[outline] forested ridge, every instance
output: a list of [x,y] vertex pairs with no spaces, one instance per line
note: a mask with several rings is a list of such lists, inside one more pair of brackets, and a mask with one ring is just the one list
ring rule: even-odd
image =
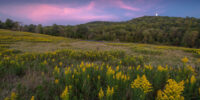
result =
[[118,22],[95,21],[84,24],[77,25],[73,26],[69,25],[60,25],[54,24],[51,26],[42,26],[41,24],[37,25],[29,24],[31,25],[20,25],[20,23],[12,20],[8,19],[4,22],[0,21],[0,28],[9,29],[20,31],[25,31],[45,34],[57,36],[61,36],[73,38],[77,38],[91,40],[98,40],[113,41],[130,42],[141,43],[160,44],[169,45],[182,46],[200,48],[200,19],[191,17],[181,18],[183,17],[151,16],[143,16],[145,17],[136,18],[128,21]]

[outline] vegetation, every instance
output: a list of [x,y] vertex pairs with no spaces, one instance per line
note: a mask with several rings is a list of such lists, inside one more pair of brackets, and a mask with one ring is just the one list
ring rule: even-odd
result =
[[[125,43],[99,42],[75,40],[66,38],[24,32],[20,32],[4,30],[0,30],[0,95],[0,99],[11,100],[124,100],[183,100],[196,100],[200,99],[200,56],[199,49],[157,45]],[[41,44],[44,44],[46,49],[43,50]],[[28,48],[30,47],[23,44],[26,43],[33,48]],[[34,45],[40,46],[35,49]],[[51,45],[55,49],[50,49]]]
[[51,35],[57,36],[61,36],[73,38],[78,38],[90,40],[97,40],[116,41],[140,43],[159,44],[169,45],[182,46],[199,48],[200,46],[200,19],[187,17],[186,18],[174,17],[149,16],[146,16],[142,17],[123,22],[104,22],[98,21],[74,26],[70,26],[58,25],[54,24],[51,26],[42,26],[41,24],[37,25],[29,24],[31,25],[20,25],[20,23],[12,21],[13,20],[8,19],[4,22],[0,22],[0,28],[10,29],[15,30],[22,31],[33,32]]

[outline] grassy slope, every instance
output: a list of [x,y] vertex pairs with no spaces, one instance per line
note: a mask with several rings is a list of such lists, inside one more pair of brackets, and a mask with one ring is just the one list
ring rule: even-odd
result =
[[[19,54],[30,53],[44,53],[58,50],[59,49],[75,49],[87,51],[95,50],[104,51],[117,51],[115,50],[124,51],[128,56],[132,55],[137,57],[141,56],[147,60],[143,60],[147,64],[151,64],[154,66],[161,65],[165,65],[174,66],[181,65],[181,59],[186,56],[189,58],[189,64],[193,66],[199,66],[200,63],[198,62],[199,58],[199,55],[195,53],[190,52],[197,49],[168,46],[155,45],[143,44],[125,43],[103,42],[86,41],[70,39],[69,38],[57,37],[45,35],[33,33],[23,32],[18,32],[6,30],[1,30],[0,28],[0,53],[4,52],[6,50],[13,50],[20,51]],[[25,73],[23,77],[5,75],[0,81],[2,84],[1,86],[0,84],[0,88],[3,87],[0,91],[0,100],[2,96],[3,97],[7,96],[11,93],[9,92],[15,90],[19,83],[31,90],[34,90],[38,85],[42,84],[43,77],[37,77],[40,76],[42,71],[36,69],[37,67],[37,63],[34,68],[27,68]],[[63,59],[65,58],[60,58],[55,64],[49,65],[51,67],[47,67],[47,72],[45,75],[45,79],[49,81],[53,79],[54,78],[50,77],[50,72],[52,72],[53,68],[52,66],[55,66],[60,60],[63,61],[67,61],[63,63],[66,65],[73,64],[81,63],[79,62],[81,61],[71,60],[75,62],[70,62],[70,58],[69,60]],[[86,60],[87,62],[87,59],[84,58],[80,60]],[[38,60],[40,61],[38,62],[44,62],[42,61]]]
[[187,52],[185,51],[189,51],[194,49],[180,47],[170,46],[153,45],[145,44],[125,43],[104,42],[84,41],[80,40],[76,40],[67,38],[51,36],[40,34],[24,32],[18,32],[0,29],[0,36],[1,42],[0,40],[0,45],[9,46],[10,49],[21,50],[19,51],[26,52],[32,52],[39,53],[58,50],[61,49],[71,49],[92,50],[96,50],[107,51],[118,50],[125,51],[127,55],[139,56],[143,56],[147,58],[148,60],[146,63],[154,64],[159,65],[166,65],[164,64],[173,65],[171,66],[176,65],[179,63],[181,63],[180,59],[186,56],[190,59],[190,64],[193,65],[198,61],[199,56],[198,55],[191,52]]

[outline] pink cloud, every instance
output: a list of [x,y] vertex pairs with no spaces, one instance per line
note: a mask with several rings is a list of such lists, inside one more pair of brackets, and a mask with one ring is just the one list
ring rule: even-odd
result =
[[[76,7],[71,7],[67,5],[62,5],[44,4],[33,4],[13,6],[8,6],[0,7],[0,12],[11,16],[20,17],[26,18],[35,22],[44,22],[54,20],[59,20],[70,21],[74,20],[79,21],[83,21],[102,20],[110,20],[117,19],[117,17],[113,15],[109,14],[102,14],[100,10],[95,9],[95,2],[90,2],[88,5]],[[9,8],[11,9],[8,9]]]
[[117,5],[121,8],[128,10],[135,11],[140,11],[142,9],[134,7],[133,7],[124,3],[122,0],[116,0]]

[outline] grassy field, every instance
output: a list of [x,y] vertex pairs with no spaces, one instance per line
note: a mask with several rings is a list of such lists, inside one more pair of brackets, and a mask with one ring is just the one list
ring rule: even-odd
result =
[[0,29],[0,100],[4,99],[11,100],[155,100],[153,99],[162,100],[196,100],[200,99],[200,49],[187,48],[171,46],[154,45],[130,43],[100,42],[79,40],[45,35],[41,34],[24,32],[19,32]]

